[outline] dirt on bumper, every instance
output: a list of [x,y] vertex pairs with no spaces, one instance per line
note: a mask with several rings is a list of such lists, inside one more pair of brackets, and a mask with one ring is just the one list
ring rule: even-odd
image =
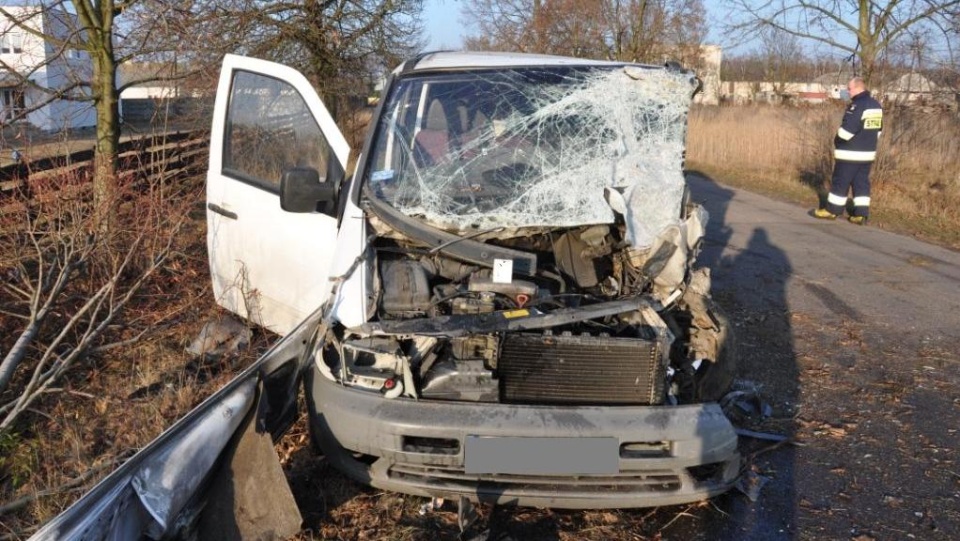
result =
[[[453,497],[462,495],[479,502],[555,508],[622,508],[672,505],[709,498],[728,490],[737,478],[740,462],[735,431],[716,403],[678,406],[590,407],[531,406],[389,399],[371,393],[351,389],[332,382],[311,368],[306,379],[306,394],[315,441],[337,467],[358,481],[388,490],[424,496]],[[476,438],[555,438],[558,443],[580,439],[615,439],[618,450],[613,471],[601,474],[467,473],[467,439]],[[355,452],[372,457],[362,461],[355,458]],[[544,461],[550,461],[551,449],[544,449]],[[611,459],[597,456],[596,461]]]

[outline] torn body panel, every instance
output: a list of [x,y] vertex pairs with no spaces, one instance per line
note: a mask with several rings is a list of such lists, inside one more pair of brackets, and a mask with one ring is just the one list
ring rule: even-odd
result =
[[[265,508],[248,504],[268,498],[276,505],[291,504],[293,499],[271,442],[290,426],[296,412],[297,394],[308,351],[323,313],[317,310],[268,351],[258,360],[121,465],[80,499],[41,528],[31,540],[76,541],[147,539],[264,539],[291,535],[300,529],[299,511],[289,508],[282,515],[264,513]],[[207,506],[210,497],[218,498],[218,502]],[[217,535],[209,535],[211,528],[217,529]]]

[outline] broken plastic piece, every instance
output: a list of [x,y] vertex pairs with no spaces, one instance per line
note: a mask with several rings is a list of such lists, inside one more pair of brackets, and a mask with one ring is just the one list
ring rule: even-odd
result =
[[736,427],[735,432],[740,436],[769,441],[778,442],[786,441],[790,438],[784,435],[760,432]]
[[460,529],[461,533],[465,532],[479,517],[476,509],[470,500],[464,496],[460,495],[458,501],[458,505],[457,522]]
[[744,422],[750,419],[761,420],[772,415],[772,407],[762,399],[756,386],[748,383],[740,382],[742,389],[734,390],[725,395],[719,402],[724,414],[734,422]]
[[444,500],[443,498],[432,498],[430,501],[421,505],[418,512],[422,516],[434,511],[439,510],[443,506]]
[[747,496],[751,502],[756,502],[764,485],[770,481],[770,478],[764,476],[751,469],[745,472],[738,478],[735,487]]

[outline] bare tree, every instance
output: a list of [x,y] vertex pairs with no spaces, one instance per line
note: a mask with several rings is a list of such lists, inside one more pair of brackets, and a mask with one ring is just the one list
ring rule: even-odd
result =
[[[99,217],[83,184],[69,172],[36,182],[30,198],[20,202],[20,212],[12,212],[7,208],[0,223],[0,294],[0,315],[21,323],[12,325],[11,344],[0,362],[0,434],[8,429],[46,393],[50,392],[66,373],[88,355],[137,339],[148,327],[129,336],[117,330],[135,328],[135,321],[120,317],[150,279],[162,269],[173,254],[173,243],[186,218],[188,206],[197,194],[197,182],[168,187],[159,182],[113,190],[118,201],[100,202],[113,208],[113,224],[108,235],[101,232]],[[187,189],[194,197],[183,196]]]
[[96,135],[92,181],[98,210],[110,212],[102,203],[116,200],[113,193],[117,188],[118,154],[121,126],[118,97],[125,88],[148,81],[168,80],[188,76],[188,71],[156,73],[118,85],[117,72],[121,64],[144,58],[177,62],[177,52],[194,63],[199,57],[198,51],[206,51],[202,57],[215,59],[224,46],[217,47],[229,33],[219,32],[205,36],[202,45],[196,41],[196,30],[209,25],[211,3],[205,0],[55,0],[37,4],[25,3],[25,7],[0,6],[0,31],[3,35],[33,38],[39,45],[31,51],[23,51],[27,59],[13,63],[0,61],[0,68],[17,79],[23,89],[34,90],[39,97],[17,111],[11,120],[25,118],[32,112],[59,102],[91,102],[95,111]]
[[506,50],[633,61],[660,62],[671,59],[693,64],[699,53],[699,47],[706,34],[705,11],[701,0],[560,0],[548,2],[541,0],[480,0],[463,6],[463,18],[478,30],[466,39],[467,47],[482,50]]
[[337,113],[349,98],[367,96],[373,79],[423,47],[421,17],[423,0],[320,0],[265,2],[261,0],[219,0],[218,5],[228,20],[241,21],[248,37],[238,51],[254,56],[283,63],[300,70],[315,86],[333,115],[340,120]]
[[911,30],[922,27],[936,31],[946,39],[957,30],[951,27],[951,17],[956,17],[960,0],[725,0],[729,12],[743,14],[740,19],[729,22],[726,30],[735,36],[752,38],[759,29],[773,29],[804,39],[819,43],[857,58],[860,64],[860,73],[869,82],[882,55],[891,45]]
[[761,48],[758,52],[763,61],[764,75],[763,80],[773,83],[775,92],[780,95],[784,94],[787,83],[797,81],[803,71],[804,53],[799,38],[791,34],[776,29],[768,28],[761,31]]

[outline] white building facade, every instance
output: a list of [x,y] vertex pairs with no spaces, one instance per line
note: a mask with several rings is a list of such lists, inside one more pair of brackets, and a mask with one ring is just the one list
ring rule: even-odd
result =
[[701,92],[695,96],[695,101],[702,104],[715,105],[719,104],[721,93],[721,78],[722,48],[717,45],[709,45],[705,44],[700,46],[699,55],[698,75],[701,79],[703,86]]
[[[59,8],[44,7],[26,2],[18,4],[5,0],[0,2],[0,8],[6,13],[0,13],[0,121],[5,125],[26,113],[20,120],[46,131],[58,131],[93,126],[97,120],[92,101],[71,99],[89,96],[89,82],[92,77],[92,63],[88,53],[43,39],[39,34],[50,36],[55,40],[65,40],[78,34],[76,16]],[[65,98],[55,96],[58,91],[64,91]]]

